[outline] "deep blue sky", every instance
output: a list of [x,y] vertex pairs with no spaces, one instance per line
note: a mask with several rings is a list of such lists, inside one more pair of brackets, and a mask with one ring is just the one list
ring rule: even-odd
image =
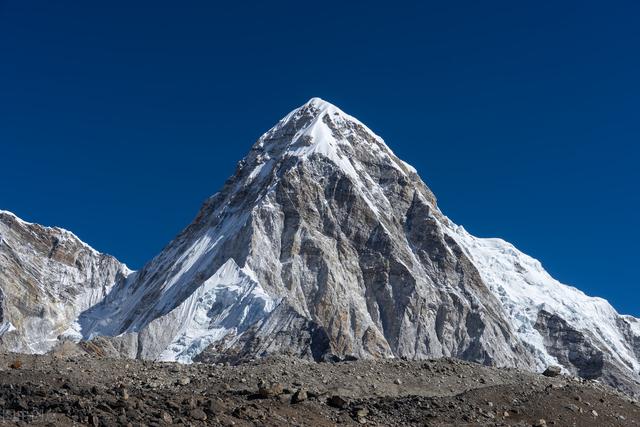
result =
[[640,315],[638,292],[640,93],[640,1],[567,1],[557,2],[479,1],[425,2],[228,2],[123,1],[93,2],[0,0],[0,207],[31,221],[68,228],[99,250],[113,254],[138,269],[193,219],[203,199],[217,191],[255,140],[284,114],[314,96],[325,98],[360,119],[381,135],[399,156],[415,166],[438,197],[443,212],[478,236],[502,236],[541,261],[553,275],[594,295],[606,297],[622,312]]

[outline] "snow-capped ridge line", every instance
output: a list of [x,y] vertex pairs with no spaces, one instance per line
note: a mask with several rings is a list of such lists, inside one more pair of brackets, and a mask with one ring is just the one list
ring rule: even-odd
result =
[[[10,216],[19,223],[24,226],[29,227],[41,227],[46,230],[57,232],[63,235],[68,238],[74,239],[78,242],[86,249],[97,255],[108,256],[113,258],[113,255],[108,254],[97,250],[91,245],[82,240],[82,239],[73,232],[65,228],[60,227],[56,226],[47,226],[37,223],[26,221],[11,211],[5,210],[0,209],[0,215],[4,214]],[[135,271],[128,268],[125,263],[121,263],[127,270],[130,273]]]
[[638,320],[631,316],[620,315],[606,299],[588,295],[578,288],[563,284],[554,278],[545,270],[540,261],[520,251],[512,244],[500,238],[476,238],[463,228],[448,221],[447,227],[449,235],[460,244],[469,255],[489,288],[502,303],[521,339],[534,347],[537,351],[538,368],[542,369],[549,364],[561,364],[546,348],[542,334],[536,327],[540,310],[559,316],[573,328],[591,338],[595,346],[623,365],[631,364],[636,372],[640,369],[640,362],[617,324],[619,320],[626,321],[634,335],[640,339],[640,329],[637,325]]

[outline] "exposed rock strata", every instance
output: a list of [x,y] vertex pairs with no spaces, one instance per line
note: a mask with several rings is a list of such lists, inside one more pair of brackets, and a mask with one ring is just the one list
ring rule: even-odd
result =
[[51,349],[57,342],[59,336],[66,334],[76,335],[73,326],[79,314],[102,300],[117,280],[122,280],[130,271],[113,257],[98,253],[69,232],[58,228],[50,228],[25,222],[8,212],[0,210],[0,347],[5,350],[30,353],[42,353]]

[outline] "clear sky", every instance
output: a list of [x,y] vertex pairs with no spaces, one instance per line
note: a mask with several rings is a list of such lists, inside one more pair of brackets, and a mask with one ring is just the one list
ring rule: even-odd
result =
[[502,237],[538,259],[557,279],[609,300],[622,312],[640,315],[638,284],[640,115],[640,4],[637,0],[536,2],[502,1],[401,2],[351,1],[294,2],[128,1],[95,2],[0,0],[0,208],[12,211],[26,220],[68,228],[98,250],[113,254],[133,268],[140,268],[193,219],[203,199],[217,191],[256,139],[286,113],[314,96],[322,97],[363,121],[381,136],[399,156],[413,165],[434,191],[445,214],[478,236]]

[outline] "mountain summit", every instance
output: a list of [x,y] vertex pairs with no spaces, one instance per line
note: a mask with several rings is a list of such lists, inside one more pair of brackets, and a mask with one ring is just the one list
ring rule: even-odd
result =
[[74,324],[73,334],[86,340],[108,336],[109,346],[127,357],[173,361],[232,361],[283,353],[313,360],[350,356],[360,358],[406,357],[412,359],[451,356],[488,365],[507,366],[540,371],[554,363],[568,371],[586,378],[598,378],[629,391],[640,390],[640,321],[617,313],[605,300],[585,296],[582,292],[553,280],[539,263],[500,239],[478,239],[450,221],[438,208],[435,197],[413,168],[395,156],[382,139],[360,122],[326,101],[314,98],[288,114],[257,141],[219,192],[207,199],[193,222],[142,269],[115,283],[103,300],[84,311]]
[[259,139],[223,189],[206,202],[194,222],[150,263],[113,291],[103,302],[80,318],[85,338],[101,335],[135,335],[135,355],[145,358],[190,361],[197,357],[249,357],[281,351],[315,359],[331,354],[361,357],[402,357],[454,356],[483,363],[534,368],[534,361],[515,335],[500,305],[481,278],[473,263],[441,224],[446,220],[437,209],[434,196],[410,167],[395,157],[385,143],[364,125],[327,102],[315,98],[290,113]]

